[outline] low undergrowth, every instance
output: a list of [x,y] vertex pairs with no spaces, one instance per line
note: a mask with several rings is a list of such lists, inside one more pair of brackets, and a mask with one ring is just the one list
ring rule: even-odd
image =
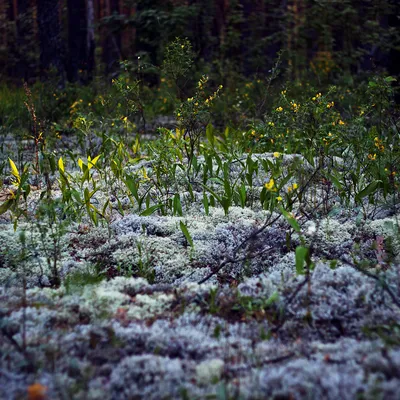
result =
[[[165,315],[180,319],[191,313],[213,318],[212,338],[217,339],[223,334],[225,324],[257,324],[258,340],[295,340],[298,331],[325,340],[362,335],[382,340],[389,346],[398,346],[398,325],[395,312],[400,306],[399,286],[395,279],[400,261],[399,189],[400,139],[398,112],[393,101],[394,77],[373,76],[359,88],[336,85],[322,89],[308,85],[284,84],[272,99],[258,104],[269,105],[259,117],[255,115],[235,125],[222,126],[214,120],[221,107],[225,88],[204,75],[189,89],[178,86],[190,72],[192,55],[189,42],[177,40],[171,46],[161,71],[174,89],[174,104],[167,110],[174,113],[175,128],[160,127],[152,141],[137,133],[139,124],[146,125],[146,96],[129,63],[125,63],[108,96],[98,96],[93,104],[76,101],[71,105],[69,120],[65,126],[42,121],[37,114],[35,97],[26,86],[26,106],[30,116],[30,134],[21,140],[17,136],[1,143],[6,158],[1,161],[0,215],[8,233],[1,236],[0,265],[3,288],[22,288],[20,305],[22,328],[19,338],[5,323],[1,328],[2,335],[21,355],[21,361],[28,372],[45,368],[32,354],[26,332],[32,306],[41,309],[40,301],[30,302],[37,290],[48,290],[56,296],[80,296],[93,302],[98,309],[86,313],[73,323],[113,318],[124,326],[143,317],[149,327]],[[388,312],[378,322],[364,327],[348,324],[351,312],[345,308],[335,317],[318,303],[321,296],[331,309],[340,307],[323,292],[325,284],[334,295],[350,298],[357,318],[375,306]],[[337,282],[336,268],[344,279],[367,280],[373,293],[347,291]],[[246,104],[253,98],[249,92],[269,89],[277,71],[277,66],[267,82],[256,80],[244,84]],[[103,340],[119,344],[111,331],[94,338],[88,346],[93,350]],[[234,372],[216,373],[217,381],[229,380]],[[127,292],[119,287],[122,277],[134,286]],[[197,283],[201,292],[192,294],[187,282]],[[260,277],[269,274],[276,276],[265,283]],[[237,120],[245,110],[237,103]],[[132,302],[140,311],[124,307]],[[88,385],[73,389],[83,393]],[[144,283],[145,292],[134,289]],[[274,265],[280,265],[281,270],[272,272]],[[90,370],[83,382],[90,381]],[[5,309],[7,318],[14,312]],[[119,304],[114,308],[113,295]]]

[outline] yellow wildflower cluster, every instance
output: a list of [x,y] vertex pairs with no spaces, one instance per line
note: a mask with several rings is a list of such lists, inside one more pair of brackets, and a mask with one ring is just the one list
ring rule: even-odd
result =
[[293,183],[292,185],[287,188],[288,193],[290,193],[298,188],[298,184],[297,183]]
[[298,104],[293,101],[291,101],[291,107],[294,112],[298,112],[300,107],[300,104]]
[[273,178],[271,178],[269,182],[265,183],[265,185],[264,185],[267,190],[273,192],[277,191],[277,189],[275,185],[275,182]]
[[379,151],[383,152],[384,150],[384,145],[383,145],[381,140],[377,137],[374,138],[374,142],[375,146],[379,149]]
[[384,171],[390,175],[394,177],[396,175],[396,171],[391,171],[387,168],[385,168]]
[[376,155],[377,157],[376,153],[372,154],[368,154],[368,159],[372,161],[376,160]]
[[330,131],[328,134],[328,138],[323,138],[322,141],[323,141],[325,145],[327,145],[333,141],[334,139],[334,137],[332,137],[332,133]]
[[268,125],[272,127],[274,127],[275,126],[274,122],[270,121],[269,123],[268,121]]
[[329,102],[326,107],[329,109],[333,107],[334,107],[334,102],[332,101],[333,102]]
[[203,90],[204,89],[204,85],[208,82],[208,78],[209,79],[207,75],[203,75],[200,79],[198,83],[198,88],[199,90]]
[[273,155],[275,158],[279,158],[281,154],[278,152],[274,152]]
[[70,114],[73,115],[77,111],[79,107],[83,102],[83,100],[82,99],[75,101],[70,107]]
[[221,84],[216,91],[206,99],[204,103],[206,104],[204,105],[210,106],[210,105],[214,99],[218,96],[219,92],[223,87]]
[[278,112],[282,112],[283,110],[284,109],[280,106],[281,107],[277,107],[276,110]]
[[312,98],[313,101],[316,101],[322,97],[322,95],[323,94],[319,93],[317,94],[313,97]]

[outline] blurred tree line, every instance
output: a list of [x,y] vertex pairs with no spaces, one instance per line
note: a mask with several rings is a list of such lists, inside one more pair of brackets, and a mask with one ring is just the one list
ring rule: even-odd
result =
[[193,46],[198,67],[211,69],[224,79],[235,74],[246,76],[258,75],[266,76],[282,50],[282,60],[290,79],[301,79],[311,72],[321,80],[337,75],[350,76],[365,71],[382,69],[393,75],[399,75],[400,25],[400,2],[396,0],[154,0],[0,0],[0,80],[17,83],[45,79],[54,74],[62,86],[66,81],[88,83],[97,75],[111,76],[117,72],[120,60],[144,60],[149,64],[160,65],[168,42],[179,36],[188,38]]

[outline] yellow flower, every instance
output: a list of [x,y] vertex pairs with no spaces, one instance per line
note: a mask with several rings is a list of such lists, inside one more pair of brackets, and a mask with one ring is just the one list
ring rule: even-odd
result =
[[294,190],[298,188],[298,184],[296,183],[295,183],[292,185],[293,189]]
[[339,125],[345,125],[345,123],[341,120],[339,120],[338,124],[339,122]]
[[377,159],[376,158],[376,154],[371,155],[373,154],[368,154],[368,159],[373,160]]
[[282,201],[282,197],[280,196],[278,196],[277,199],[277,201]]
[[268,122],[268,125],[272,127],[275,126],[274,122],[270,122],[272,121]]
[[269,182],[264,184],[265,188],[269,191],[276,191],[274,179],[272,177]]
[[279,158],[280,157],[280,153],[278,152],[274,152],[273,155],[275,158]]
[[334,106],[334,102],[333,101],[327,104],[327,108],[329,109]]
[[278,112],[282,112],[283,110],[284,109],[280,106],[281,107],[276,108],[277,113]]

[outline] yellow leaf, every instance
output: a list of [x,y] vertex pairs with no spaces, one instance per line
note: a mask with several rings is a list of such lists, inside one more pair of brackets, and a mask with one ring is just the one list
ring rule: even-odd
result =
[[17,178],[18,183],[20,180],[20,175],[16,166],[14,162],[9,158],[9,162],[11,169],[12,175]]
[[83,161],[80,159],[78,159],[78,164],[81,170],[83,170]]
[[91,169],[97,162],[101,155],[96,156],[92,161],[89,155],[88,159],[88,168]]
[[60,171],[64,172],[64,165],[62,157],[60,157],[58,161],[58,166],[60,170]]

